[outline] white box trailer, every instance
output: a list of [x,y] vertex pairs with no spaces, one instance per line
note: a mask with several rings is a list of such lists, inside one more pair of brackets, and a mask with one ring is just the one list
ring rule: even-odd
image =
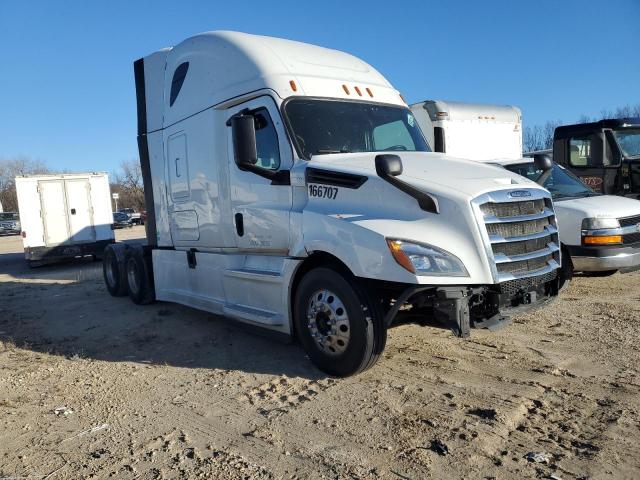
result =
[[454,157],[473,160],[502,159],[517,159],[522,157],[522,118],[521,111],[518,107],[507,105],[495,105],[437,100],[426,100],[412,105],[411,109],[419,122],[432,149],[437,152],[442,152]]
[[71,174],[28,175],[16,177],[15,181],[21,224],[25,257],[31,264],[43,263],[68,258],[90,256],[101,257],[107,245],[115,242],[112,226],[113,220],[108,175],[104,173],[75,173]]
[[[289,40],[231,32],[207,32],[134,62],[138,113],[138,141],[147,207],[147,247],[118,244],[107,248],[103,265],[106,287],[112,295],[127,295],[138,305],[161,299],[220,314],[300,340],[315,365],[332,375],[350,375],[368,368],[379,358],[385,346],[387,330],[402,307],[450,327],[457,335],[468,336],[470,328],[495,327],[507,324],[508,313],[543,304],[557,295],[559,259],[553,207],[549,193],[537,184],[506,170],[431,153],[412,113],[396,89],[370,65],[349,54]],[[547,238],[547,246],[530,256],[509,238],[525,231]],[[510,245],[508,256],[496,249],[499,242]]]

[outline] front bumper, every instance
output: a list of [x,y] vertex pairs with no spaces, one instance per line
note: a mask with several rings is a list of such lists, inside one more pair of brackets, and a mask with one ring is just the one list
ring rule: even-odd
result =
[[631,247],[608,247],[604,248],[596,247],[569,247],[569,253],[570,253],[574,271],[589,272],[615,270],[640,267],[640,245]]
[[469,337],[471,328],[485,328],[494,329],[510,323],[509,316],[523,313],[528,310],[540,308],[556,298],[560,289],[559,272],[557,269],[547,273],[494,285],[476,286],[413,286],[405,289],[396,299],[394,305],[387,314],[385,322],[388,326],[393,322],[401,307],[409,303],[413,315],[425,318],[431,318],[451,329],[459,337]]

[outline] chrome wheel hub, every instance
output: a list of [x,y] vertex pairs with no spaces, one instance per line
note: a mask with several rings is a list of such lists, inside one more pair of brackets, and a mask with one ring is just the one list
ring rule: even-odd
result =
[[338,355],[344,352],[347,348],[350,337],[350,327],[349,320],[346,309],[339,297],[329,290],[324,289],[317,291],[310,297],[306,313],[308,322],[308,327],[312,338],[320,350],[330,355]]

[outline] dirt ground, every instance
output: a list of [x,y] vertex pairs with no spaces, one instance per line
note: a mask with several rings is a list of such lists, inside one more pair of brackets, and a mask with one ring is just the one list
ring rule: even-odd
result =
[[[405,324],[391,329],[384,358],[372,369],[351,379],[330,379],[312,366],[299,346],[278,343],[246,331],[232,321],[173,304],[134,305],[128,298],[111,298],[103,286],[99,262],[83,262],[29,270],[24,262],[20,237],[0,237],[0,478],[242,478],[253,479],[286,478],[483,479],[543,478],[562,479],[640,478],[640,333],[640,272],[604,278],[577,278],[550,308],[514,319],[514,324],[497,332],[473,330],[471,340],[462,340],[441,329]],[[142,237],[142,227],[117,232],[120,238]]]

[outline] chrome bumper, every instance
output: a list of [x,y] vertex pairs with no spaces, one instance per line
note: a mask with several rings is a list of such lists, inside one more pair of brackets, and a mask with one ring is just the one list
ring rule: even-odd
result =
[[640,266],[640,248],[638,250],[632,253],[621,253],[616,255],[599,257],[577,256],[572,256],[573,267],[575,271],[582,271],[586,272],[595,271],[618,270],[619,269]]

